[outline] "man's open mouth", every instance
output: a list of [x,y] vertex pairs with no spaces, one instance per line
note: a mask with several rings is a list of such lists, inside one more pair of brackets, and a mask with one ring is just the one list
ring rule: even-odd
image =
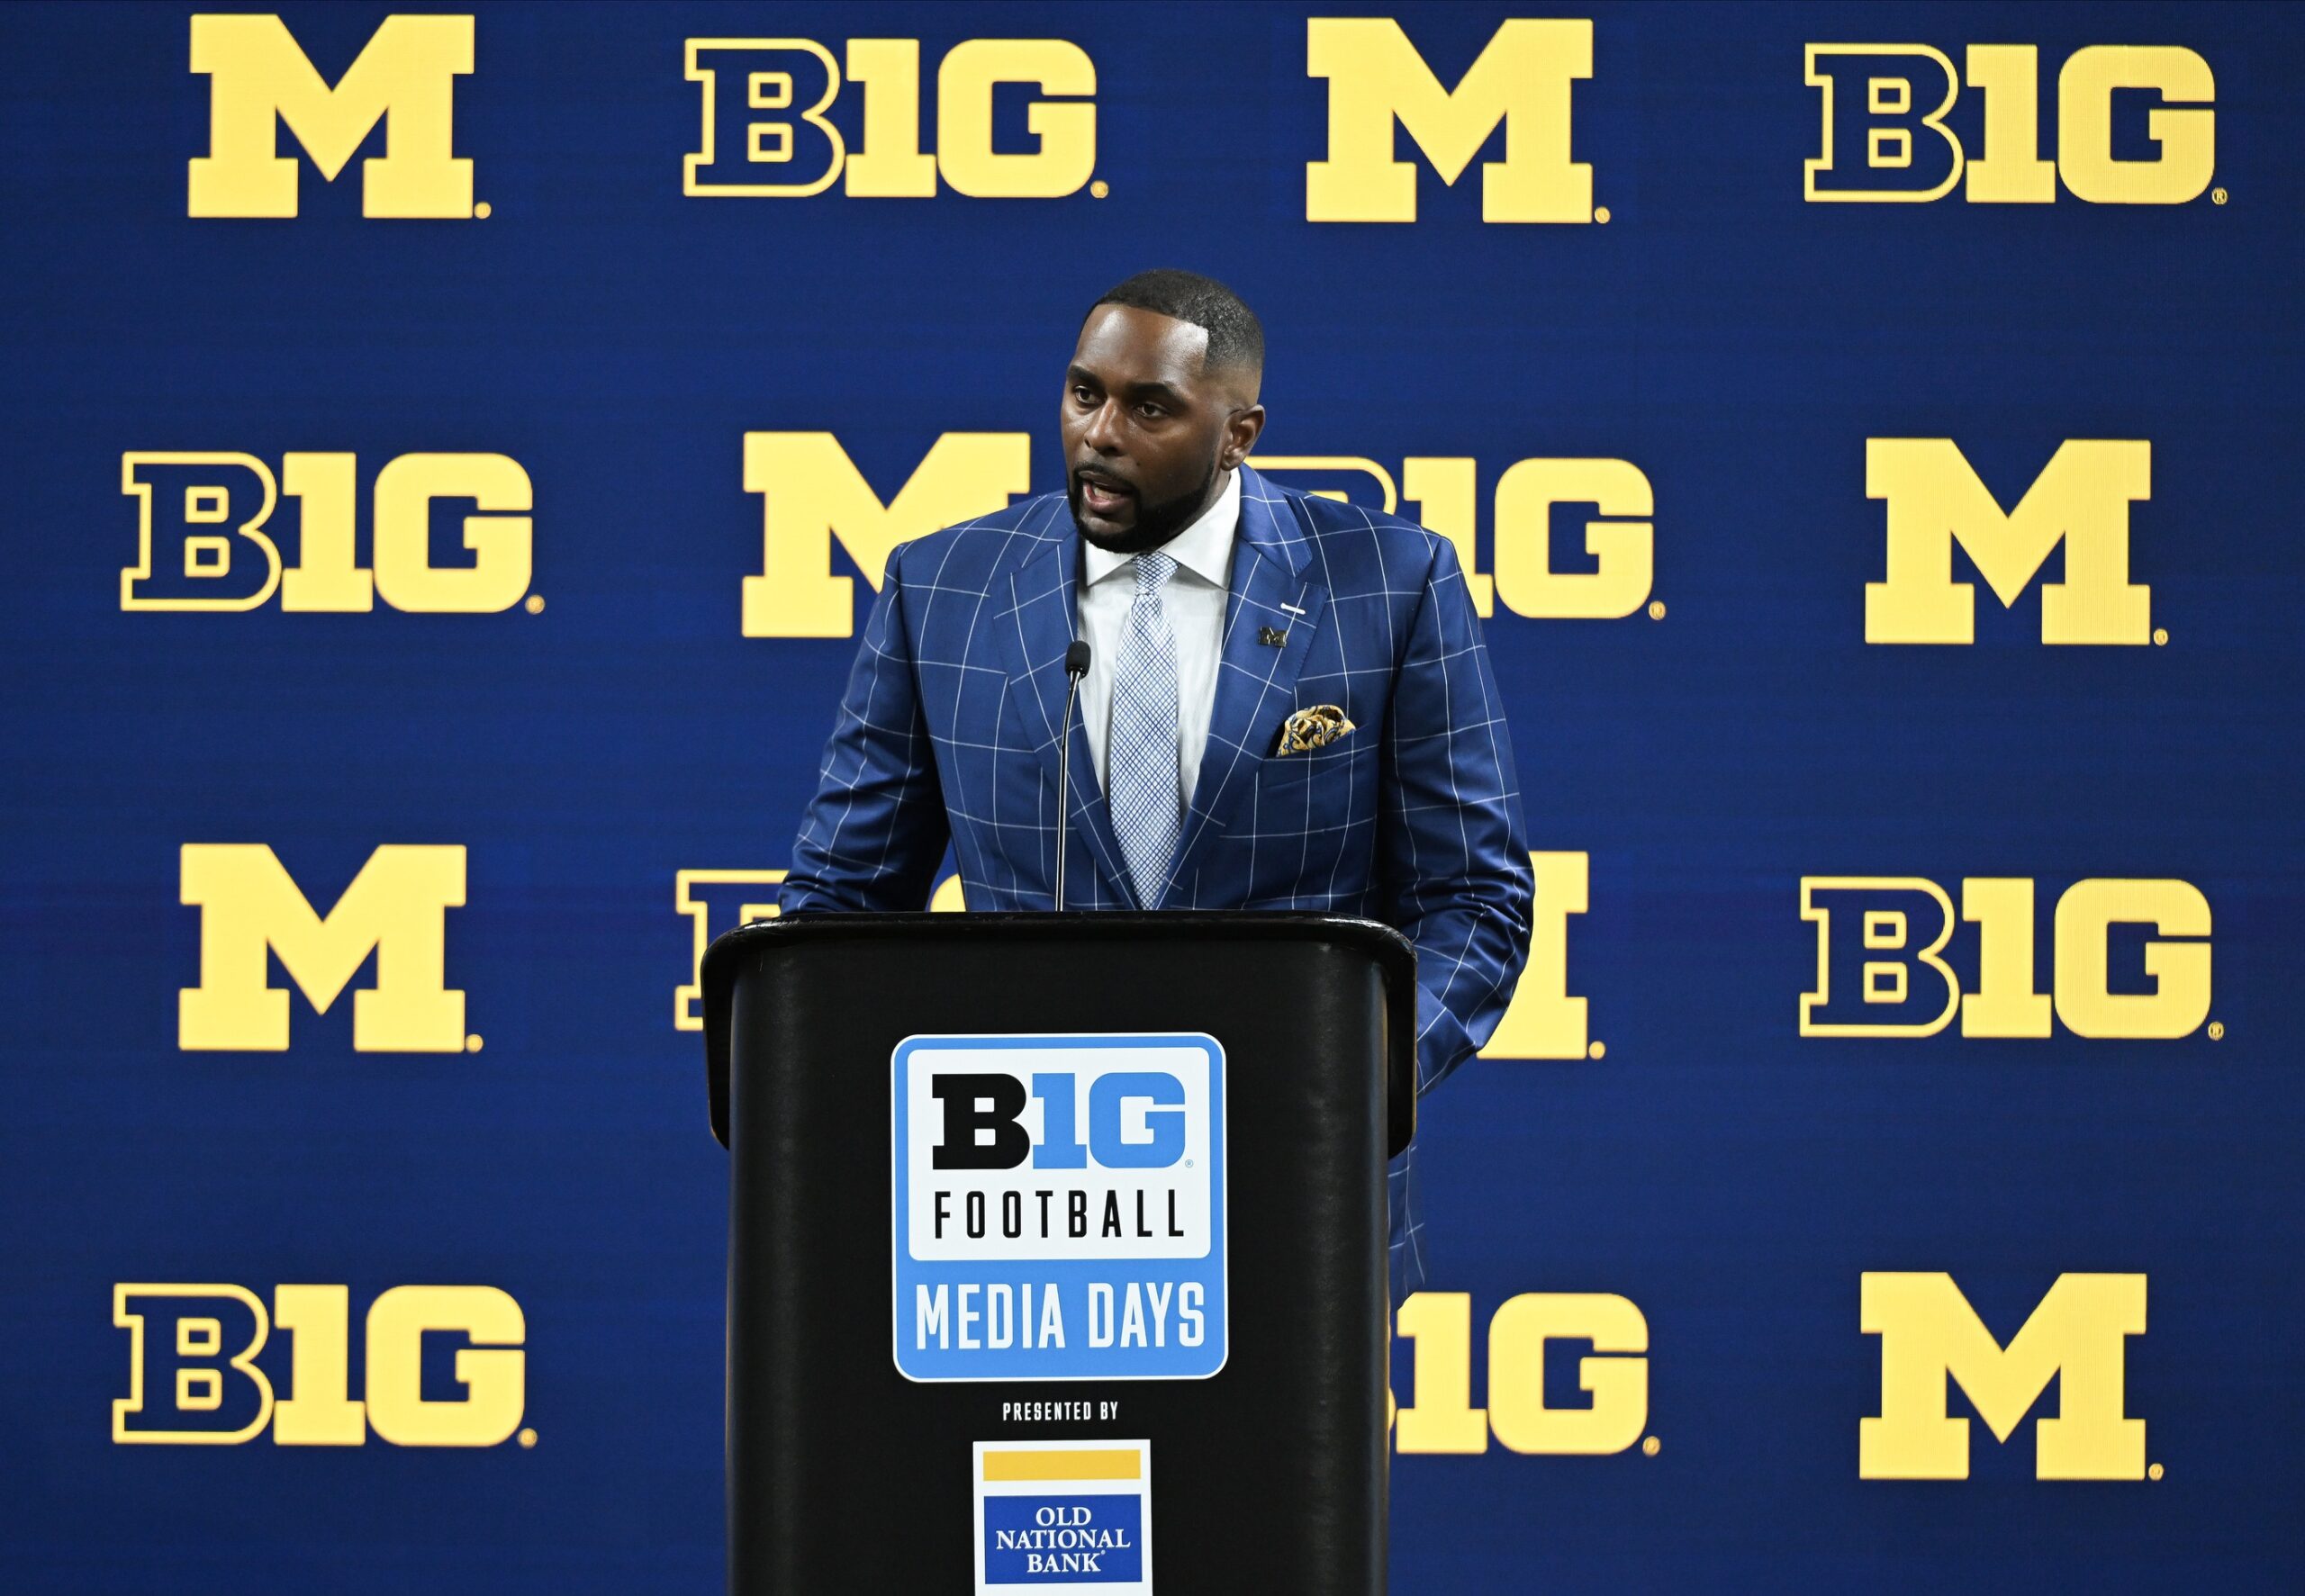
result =
[[1114,478],[1097,473],[1076,473],[1074,478],[1082,508],[1098,516],[1111,516],[1134,498],[1134,491]]

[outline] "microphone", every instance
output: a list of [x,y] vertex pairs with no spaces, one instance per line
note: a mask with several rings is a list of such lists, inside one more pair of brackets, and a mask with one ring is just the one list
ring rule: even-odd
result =
[[1076,638],[1069,645],[1063,662],[1068,679],[1068,695],[1060,743],[1060,815],[1056,846],[1054,906],[1058,912],[1066,907],[1065,888],[1066,856],[1068,851],[1070,797],[1069,769],[1070,743],[1080,681],[1089,668],[1092,649],[1084,638]]

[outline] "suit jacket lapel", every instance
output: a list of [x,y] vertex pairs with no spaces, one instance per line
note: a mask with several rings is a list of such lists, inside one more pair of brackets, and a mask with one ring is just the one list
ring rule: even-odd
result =
[[[1309,546],[1288,509],[1252,469],[1242,466],[1242,520],[1231,570],[1224,634],[1208,738],[1164,901],[1175,897],[1180,883],[1189,883],[1200,861],[1254,782],[1256,772],[1277,744],[1281,724],[1293,708],[1295,687],[1324,615],[1328,592],[1312,568]],[[1266,627],[1287,635],[1278,648],[1261,641]]]
[[[1051,789],[1055,789],[1060,773],[1058,732],[1069,689],[1063,665],[1066,648],[1076,634],[1078,538],[1060,496],[1053,523],[1041,529],[1039,544],[1009,577],[1008,610],[996,628],[1007,668],[1008,699],[1034,740]],[[1066,834],[1083,837],[1106,881],[1107,890],[1125,905],[1134,901],[1080,718],[1076,715],[1071,730],[1071,813],[1066,821]]]

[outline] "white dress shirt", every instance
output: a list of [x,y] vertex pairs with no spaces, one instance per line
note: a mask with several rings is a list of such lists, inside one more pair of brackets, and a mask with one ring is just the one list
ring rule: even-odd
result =
[[[1234,471],[1212,507],[1159,551],[1177,560],[1179,567],[1162,589],[1161,598],[1175,644],[1179,696],[1180,795],[1190,804],[1210,728],[1233,552],[1238,527],[1242,493],[1239,473]],[[1084,540],[1081,590],[1079,603],[1080,635],[1091,645],[1090,665],[1082,683],[1080,710],[1100,788],[1108,791],[1107,748],[1113,695],[1113,672],[1120,654],[1123,627],[1134,596],[1134,556],[1106,551]]]

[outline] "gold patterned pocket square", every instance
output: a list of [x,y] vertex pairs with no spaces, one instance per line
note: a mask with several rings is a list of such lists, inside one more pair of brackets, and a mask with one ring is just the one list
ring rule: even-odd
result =
[[1277,753],[1282,755],[1318,749],[1336,742],[1355,729],[1340,707],[1324,704],[1299,710],[1288,717],[1282,728]]

